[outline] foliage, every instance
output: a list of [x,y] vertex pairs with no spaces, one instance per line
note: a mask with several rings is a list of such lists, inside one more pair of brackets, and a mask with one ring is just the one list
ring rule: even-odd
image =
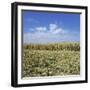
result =
[[80,74],[80,53],[79,49],[80,51],[79,43],[59,43],[55,44],[51,44],[43,45],[38,44],[38,45],[35,44],[25,45],[23,51],[23,62],[22,60],[23,64],[23,69],[22,76],[25,77],[34,77],[47,76],[51,76],[66,75],[76,75]]

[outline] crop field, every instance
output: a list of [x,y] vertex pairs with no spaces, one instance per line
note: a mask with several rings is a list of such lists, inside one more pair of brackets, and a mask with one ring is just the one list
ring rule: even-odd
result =
[[23,52],[22,69],[22,77],[37,77],[50,76],[54,76],[71,75],[79,75],[80,73],[80,47],[79,42],[61,42],[63,43],[59,43],[45,44],[32,44],[24,45],[23,48]]

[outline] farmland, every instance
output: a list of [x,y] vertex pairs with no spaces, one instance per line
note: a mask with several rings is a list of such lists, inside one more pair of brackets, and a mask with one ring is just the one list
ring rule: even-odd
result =
[[80,73],[80,47],[79,42],[64,42],[60,43],[56,43],[42,44],[31,44],[23,45],[23,53],[22,70],[22,77],[35,77],[50,76],[54,76],[71,75],[79,75]]

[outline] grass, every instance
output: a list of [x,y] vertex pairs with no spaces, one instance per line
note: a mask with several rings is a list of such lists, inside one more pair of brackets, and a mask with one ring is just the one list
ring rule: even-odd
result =
[[24,45],[23,52],[23,62],[22,67],[23,65],[22,77],[34,77],[49,76],[55,76],[70,75],[79,75],[80,73],[80,47],[78,42],[76,43],[65,43],[49,44],[43,44],[45,45],[38,44],[34,44]]

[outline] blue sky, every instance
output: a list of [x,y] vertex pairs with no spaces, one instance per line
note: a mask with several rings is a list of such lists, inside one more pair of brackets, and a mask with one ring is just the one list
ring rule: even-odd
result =
[[22,14],[23,18],[22,16],[23,22],[23,35],[24,33],[23,37],[24,43],[49,43],[60,42],[64,41],[69,42],[67,41],[72,41],[77,42],[75,41],[80,41],[80,14],[65,13],[47,12],[27,11],[23,11]]

